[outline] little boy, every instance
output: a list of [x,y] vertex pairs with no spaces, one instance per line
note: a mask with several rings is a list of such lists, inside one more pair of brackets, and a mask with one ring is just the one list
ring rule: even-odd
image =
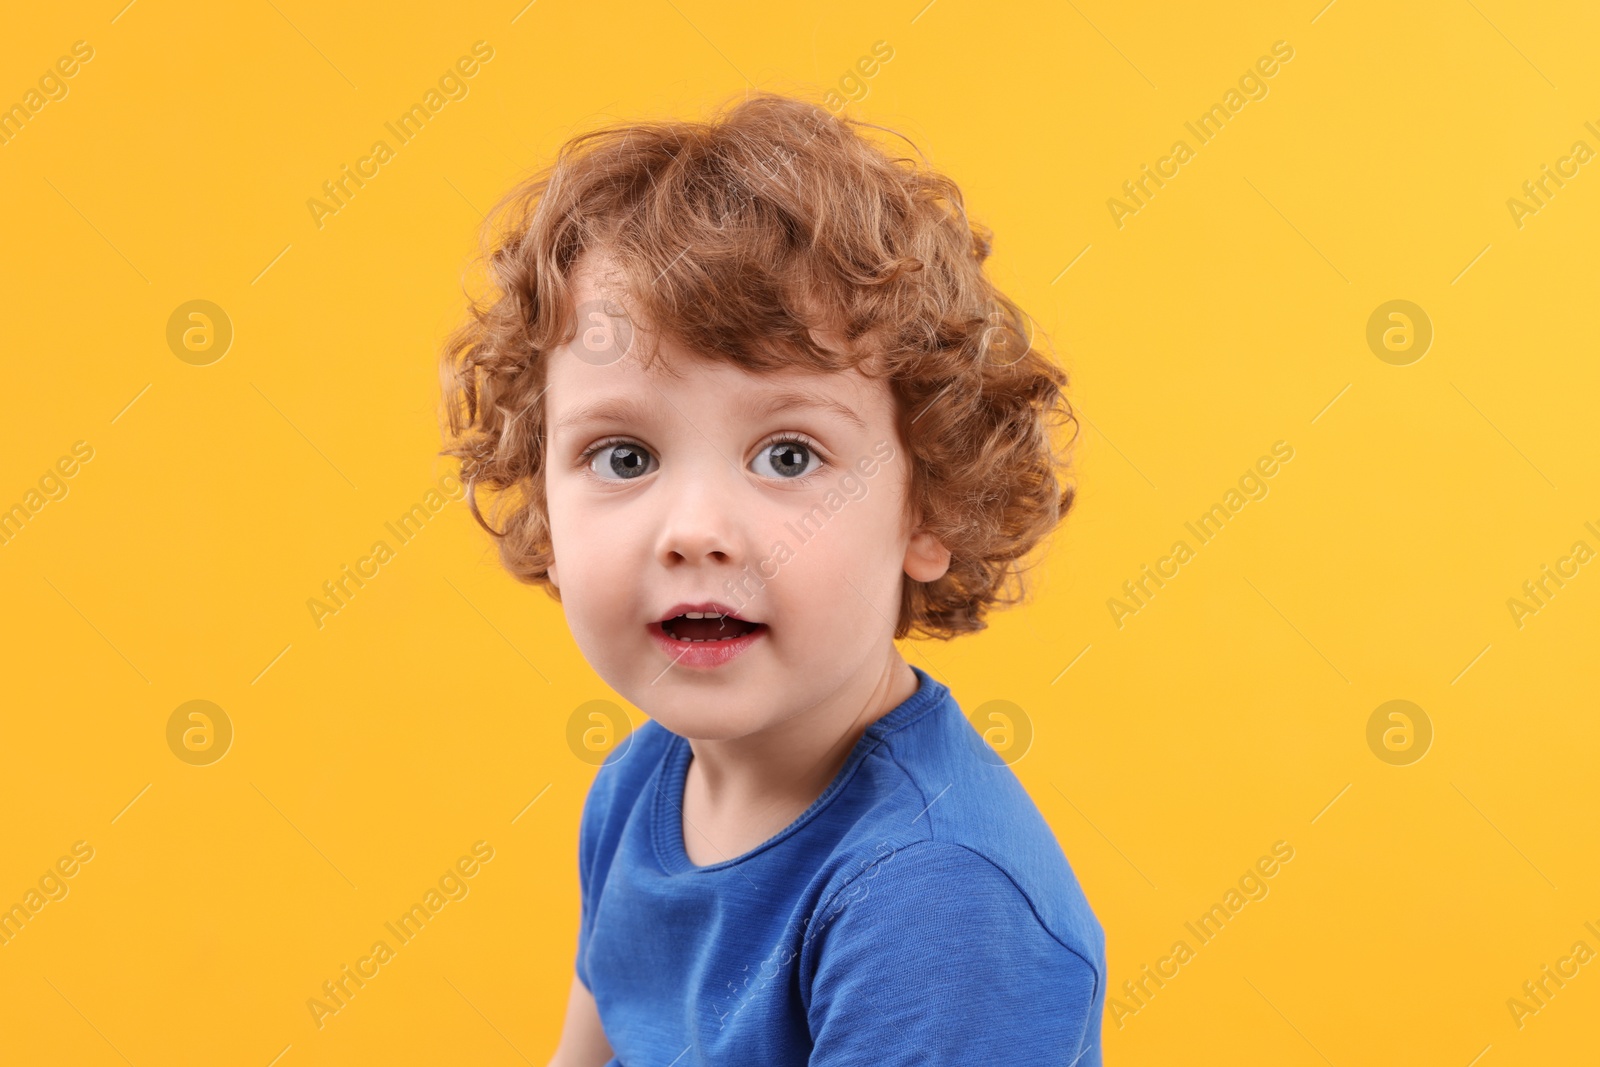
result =
[[[558,599],[581,652],[601,677],[649,718],[605,758],[586,799],[579,832],[581,910],[575,975],[554,1066],[1100,1065],[1105,936],[1058,842],[1012,771],[969,723],[944,683],[903,659],[894,641],[914,633],[943,639],[983,629],[988,608],[1020,601],[1021,561],[1071,508],[1064,450],[1051,435],[1072,420],[1064,372],[1031,346],[1026,317],[982,273],[992,234],[969,221],[951,180],[874,146],[858,124],[785,96],[757,93],[707,123],[658,122],[601,130],[569,141],[552,167],[507,195],[485,233],[492,291],[446,344],[445,409],[473,514],[495,535],[507,569]],[[477,488],[496,491],[496,527],[477,511]]]

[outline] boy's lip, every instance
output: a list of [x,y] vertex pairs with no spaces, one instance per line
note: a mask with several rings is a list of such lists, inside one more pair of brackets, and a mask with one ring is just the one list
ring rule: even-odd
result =
[[726,665],[766,636],[768,628],[764,623],[755,624],[755,629],[740,636],[706,642],[682,642],[668,634],[660,621],[646,627],[651,637],[671,659],[671,666],[695,669],[712,669]]
[[742,622],[755,623],[760,621],[736,614],[730,607],[717,602],[701,602],[699,603],[679,603],[668,610],[666,614],[657,617],[652,624],[661,623],[689,612],[707,613],[714,612]]

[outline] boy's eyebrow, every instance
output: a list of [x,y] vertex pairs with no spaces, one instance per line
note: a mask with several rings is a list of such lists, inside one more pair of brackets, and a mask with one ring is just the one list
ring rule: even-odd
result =
[[642,421],[639,408],[630,400],[623,398],[608,398],[583,406],[555,421],[555,429],[575,429],[592,422],[633,422]]
[[[758,418],[764,418],[786,408],[812,408],[830,412],[862,430],[866,430],[866,423],[856,412],[838,400],[791,389],[767,394],[745,406],[746,411]],[[626,398],[607,398],[581,407],[556,421],[556,428],[570,430],[592,422],[631,422],[643,421],[642,411],[633,401]]]
[[795,407],[820,409],[831,412],[863,431],[867,429],[864,420],[845,404],[833,398],[822,397],[796,390],[783,390],[766,396],[761,400],[752,404],[749,410],[758,417],[766,417],[782,409]]

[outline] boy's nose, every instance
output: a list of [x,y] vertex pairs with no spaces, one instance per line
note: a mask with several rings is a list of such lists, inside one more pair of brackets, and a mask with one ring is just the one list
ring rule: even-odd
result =
[[737,472],[718,460],[697,471],[682,471],[662,487],[665,504],[661,518],[656,550],[657,561],[667,566],[707,562],[738,565],[741,559],[741,515],[748,515],[749,502],[739,500],[741,491],[748,493],[748,487]]

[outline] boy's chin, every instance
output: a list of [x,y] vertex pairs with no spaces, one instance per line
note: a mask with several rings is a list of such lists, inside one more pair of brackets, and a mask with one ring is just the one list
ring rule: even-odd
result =
[[722,710],[714,700],[709,702],[702,699],[687,707],[666,706],[641,708],[650,718],[669,731],[690,740],[709,741],[726,741],[735,740],[757,732],[768,724],[747,712],[732,709]]

